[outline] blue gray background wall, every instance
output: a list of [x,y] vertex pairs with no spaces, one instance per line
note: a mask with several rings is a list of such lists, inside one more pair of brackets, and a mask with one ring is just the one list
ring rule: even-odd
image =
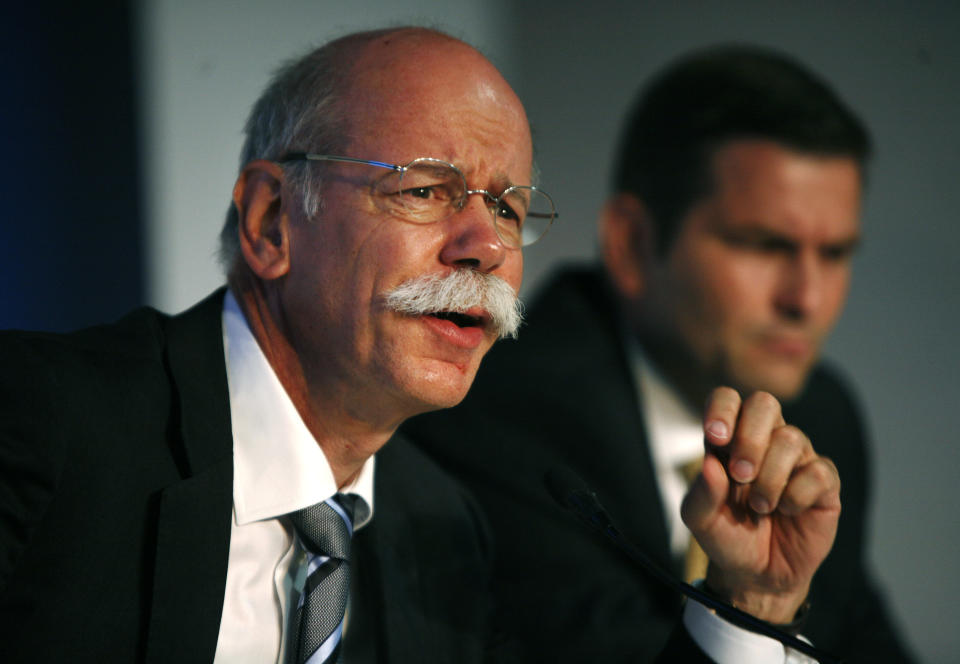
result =
[[595,213],[606,192],[608,168],[622,113],[647,75],[686,49],[719,42],[750,41],[792,52],[830,80],[869,123],[878,144],[864,214],[865,243],[858,258],[850,303],[827,350],[858,386],[875,437],[875,509],[872,520],[872,561],[912,642],[927,662],[953,662],[960,648],[954,598],[960,594],[957,477],[960,454],[952,436],[952,413],[960,399],[960,355],[952,333],[960,321],[957,211],[960,207],[960,129],[956,120],[960,97],[960,5],[948,2],[715,3],[699,2],[647,3],[522,0],[473,3],[462,0],[231,2],[213,0],[116,2],[78,8],[72,3],[4,11],[0,76],[8,92],[0,108],[5,150],[0,175],[3,239],[0,245],[0,325],[65,329],[115,317],[136,304],[147,303],[172,311],[182,309],[223,281],[214,259],[218,231],[235,174],[243,116],[272,69],[282,60],[344,31],[387,24],[436,24],[478,45],[495,60],[524,99],[534,128],[543,183],[555,196],[563,217],[544,242],[527,251],[527,293],[557,261],[593,256]]

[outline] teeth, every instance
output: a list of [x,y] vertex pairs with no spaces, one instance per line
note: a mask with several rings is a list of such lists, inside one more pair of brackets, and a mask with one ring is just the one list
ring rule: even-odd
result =
[[476,326],[479,322],[479,318],[456,312],[443,311],[445,312],[437,312],[433,314],[436,317],[444,320],[448,320],[461,327],[469,327]]

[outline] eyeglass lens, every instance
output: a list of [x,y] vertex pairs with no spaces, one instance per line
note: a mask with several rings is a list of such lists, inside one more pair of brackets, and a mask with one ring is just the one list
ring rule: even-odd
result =
[[[437,222],[462,208],[466,201],[466,183],[460,171],[442,162],[424,158],[411,163],[402,172],[392,173],[378,180],[375,187],[377,197],[391,213],[410,222],[423,224]],[[545,233],[555,214],[553,204],[546,195],[532,187],[509,187],[500,195],[499,200],[487,196],[487,201],[495,215],[495,225],[499,236],[507,246],[520,247],[533,243]]]

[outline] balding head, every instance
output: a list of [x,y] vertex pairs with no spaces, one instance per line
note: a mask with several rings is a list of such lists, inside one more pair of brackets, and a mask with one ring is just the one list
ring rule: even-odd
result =
[[[449,36],[425,29],[413,28],[386,33],[357,46],[348,80],[344,84],[344,101],[349,104],[350,132],[353,139],[359,127],[371,132],[378,125],[388,134],[400,116],[422,118],[423,129],[441,136],[463,119],[457,110],[467,114],[479,111],[486,112],[496,107],[499,116],[505,111],[510,112],[512,122],[525,125],[527,121],[522,106],[513,91],[494,66],[474,48]],[[437,101],[450,105],[452,113],[443,116],[437,112]]]

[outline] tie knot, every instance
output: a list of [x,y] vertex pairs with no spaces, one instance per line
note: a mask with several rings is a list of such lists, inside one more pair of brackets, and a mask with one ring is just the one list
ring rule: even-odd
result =
[[688,486],[692,483],[701,472],[703,465],[703,457],[699,456],[692,460],[683,463],[679,465],[679,469],[685,480]]
[[367,504],[358,496],[338,493],[324,501],[290,514],[290,518],[305,547],[312,553],[344,559],[348,558],[355,514],[364,518]]

